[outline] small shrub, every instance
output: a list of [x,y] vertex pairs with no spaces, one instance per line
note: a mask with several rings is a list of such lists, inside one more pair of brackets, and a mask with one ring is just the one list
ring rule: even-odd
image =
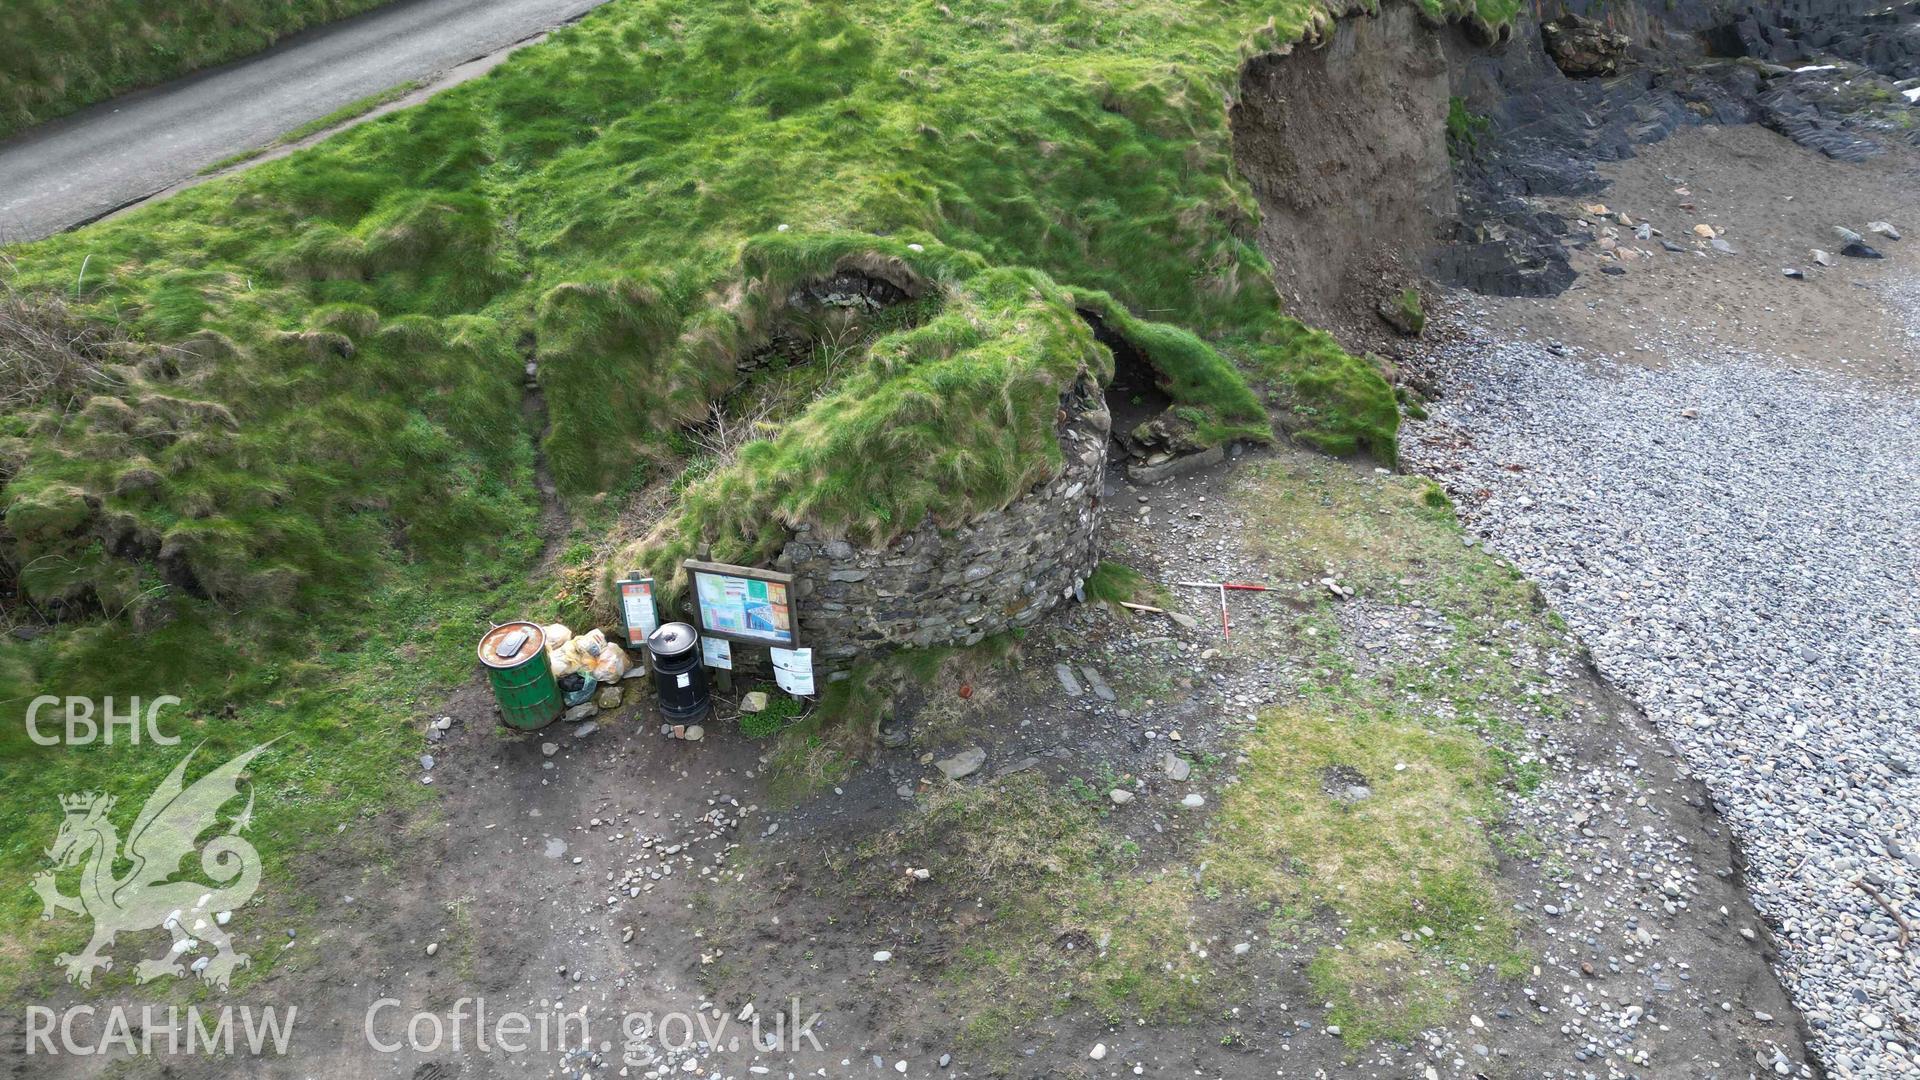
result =
[[1477,149],[1479,139],[1491,129],[1491,121],[1485,117],[1472,113],[1463,98],[1456,96],[1450,99],[1449,108],[1446,124],[1450,155],[1458,159],[1471,158]]
[[771,687],[760,687],[769,694],[767,707],[759,713],[742,713],[739,718],[739,724],[742,734],[751,739],[763,739],[779,734],[796,721],[802,714],[804,707],[801,701]]
[[117,387],[121,381],[108,367],[129,344],[116,327],[75,314],[60,297],[49,293],[20,291],[0,281],[0,412],[10,413],[36,406],[47,406],[62,414],[74,410],[88,395]]

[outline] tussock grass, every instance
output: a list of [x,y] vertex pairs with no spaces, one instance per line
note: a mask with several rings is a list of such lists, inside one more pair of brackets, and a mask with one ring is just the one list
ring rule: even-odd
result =
[[[149,542],[90,557],[113,515],[128,514],[145,537],[194,519],[170,563],[238,608],[252,591],[238,571],[269,567],[300,596],[379,545],[360,543],[369,512],[388,515],[386,533],[429,542],[405,557],[458,558],[434,543],[483,543],[502,513],[498,444],[526,438],[502,413],[529,355],[540,361],[552,422],[541,447],[564,494],[589,496],[624,482],[638,461],[671,461],[674,432],[735,384],[732,361],[764,340],[794,286],[849,266],[960,300],[957,313],[877,346],[869,370],[704,485],[646,558],[661,563],[690,549],[759,553],[772,529],[800,521],[870,540],[1004,503],[1056,464],[1045,397],[1105,368],[1097,344],[1068,324],[1077,305],[1096,306],[1156,363],[1177,401],[1200,410],[1208,438],[1263,437],[1267,421],[1240,372],[1265,378],[1292,431],[1327,450],[1392,456],[1396,404],[1377,373],[1282,313],[1252,234],[1256,204],[1233,170],[1224,110],[1243,56],[1323,38],[1332,21],[1310,0],[1191,6],[1148,0],[1113,9],[1076,0],[1038,13],[1022,0],[996,0],[958,14],[932,6],[619,0],[479,79],[291,156],[118,220],[18,250],[17,287],[64,289],[91,265],[79,308],[156,342],[227,341],[192,396],[227,408],[238,430],[165,433],[177,446],[67,423],[29,443],[7,502],[36,506],[62,485],[80,490],[94,514],[59,544],[14,553],[19,563],[54,554],[69,568],[49,588],[121,595],[127,575],[154,575]],[[86,464],[133,451],[151,460],[165,481],[131,500]],[[379,333],[316,324],[315,312],[344,303],[372,311]],[[444,498],[426,505],[389,481],[439,471]],[[408,433],[398,457],[362,441],[373,430]],[[325,549],[296,541],[302,530],[346,540]],[[275,434],[302,432],[298,454]],[[1464,0],[1435,12],[1470,15]]]
[[377,7],[386,0],[197,0],[193,3],[174,3],[163,0],[12,0],[0,8],[0,138],[106,98],[254,53],[295,32]]
[[1139,571],[1120,563],[1109,561],[1101,561],[1085,581],[1084,592],[1090,602],[1113,604],[1138,601],[1139,597],[1151,587],[1146,577]]
[[0,280],[0,410],[13,415],[42,405],[63,416],[73,411],[85,396],[114,389],[122,381],[112,368],[129,359],[130,343],[112,326],[76,315],[58,295],[17,291]]

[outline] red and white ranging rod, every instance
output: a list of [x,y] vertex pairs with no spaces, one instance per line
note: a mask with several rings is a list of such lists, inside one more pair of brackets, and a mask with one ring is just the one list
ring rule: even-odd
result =
[[1230,638],[1230,620],[1228,611],[1227,596],[1228,591],[1264,592],[1269,590],[1268,586],[1259,584],[1232,582],[1207,582],[1183,581],[1175,584],[1185,587],[1198,587],[1217,591],[1219,595],[1222,620],[1223,637]]

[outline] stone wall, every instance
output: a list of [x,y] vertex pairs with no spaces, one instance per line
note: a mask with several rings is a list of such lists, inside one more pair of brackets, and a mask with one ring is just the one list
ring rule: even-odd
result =
[[883,549],[864,549],[843,540],[815,537],[808,528],[798,529],[774,565],[794,574],[802,644],[813,648],[817,673],[841,674],[856,660],[900,648],[973,644],[992,633],[1031,625],[1054,606],[1073,597],[1097,562],[1096,529],[1111,417],[1096,394],[1073,396],[1060,437],[1065,463],[1060,473],[1006,507],[947,531],[925,523]]

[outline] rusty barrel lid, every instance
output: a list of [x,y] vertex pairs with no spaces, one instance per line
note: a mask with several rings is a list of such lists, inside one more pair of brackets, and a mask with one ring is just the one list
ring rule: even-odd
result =
[[[520,621],[507,623],[496,627],[483,636],[478,646],[478,655],[481,663],[489,668],[504,669],[516,667],[545,648],[544,630],[536,623]],[[510,650],[505,656],[499,652],[502,648]]]

